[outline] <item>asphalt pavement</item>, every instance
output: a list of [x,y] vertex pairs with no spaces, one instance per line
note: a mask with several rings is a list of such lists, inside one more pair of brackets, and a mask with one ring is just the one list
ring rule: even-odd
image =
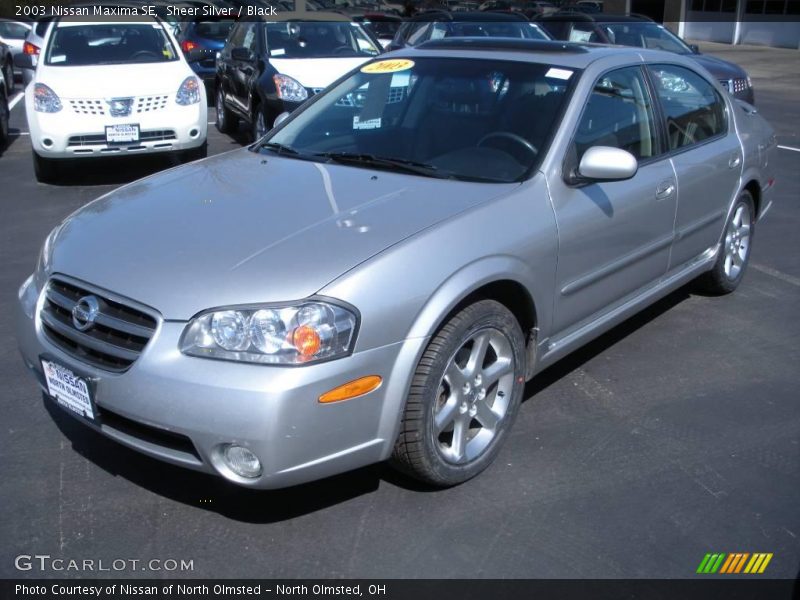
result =
[[[743,64],[754,76],[758,107],[779,131],[775,204],[756,230],[751,266],[737,293],[715,299],[681,289],[549,369],[530,383],[515,427],[495,465],[467,484],[441,492],[426,489],[380,465],[292,489],[262,492],[240,489],[213,477],[162,464],[96,435],[45,402],[17,353],[12,318],[17,289],[32,269],[45,234],[69,213],[120,184],[170,166],[169,160],[100,163],[55,187],[34,182],[23,102],[12,110],[13,143],[0,157],[0,454],[0,577],[273,577],[692,578],[706,552],[768,552],[774,555],[765,576],[795,578],[800,564],[800,251],[800,122],[797,99],[800,68],[798,51],[704,45],[705,49]],[[128,561],[122,571],[17,570],[15,557],[36,554],[76,560]],[[209,129],[211,154],[241,147],[239,141]],[[162,560],[191,561],[192,570],[145,570],[150,559]]]

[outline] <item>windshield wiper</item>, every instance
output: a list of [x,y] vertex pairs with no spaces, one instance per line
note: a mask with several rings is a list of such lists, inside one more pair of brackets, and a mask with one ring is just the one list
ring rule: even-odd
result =
[[412,160],[387,157],[381,157],[370,154],[345,152],[326,152],[315,155],[343,164],[358,164],[393,170],[404,171],[410,173],[431,177],[446,178],[452,178],[451,174],[440,172],[436,166]]
[[259,144],[257,148],[258,149],[266,148],[274,151],[278,154],[299,155],[299,151],[289,146],[280,143],[272,142],[264,142]]

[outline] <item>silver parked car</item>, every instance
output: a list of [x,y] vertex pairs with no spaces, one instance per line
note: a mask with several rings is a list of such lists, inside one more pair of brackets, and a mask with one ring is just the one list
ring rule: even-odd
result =
[[246,487],[274,488],[312,480],[387,459],[419,479],[441,487],[463,482],[486,468],[498,453],[520,407],[525,380],[657,299],[697,278],[711,293],[729,293],[742,281],[757,221],[770,208],[774,131],[749,105],[740,104],[691,59],[659,51],[520,40],[456,39],[435,41],[378,58],[358,68],[299,109],[254,145],[134,182],[85,206],[56,227],[44,243],[36,270],[19,290],[18,338],[24,360],[48,396],[87,425],[132,448],[170,463],[217,474]]

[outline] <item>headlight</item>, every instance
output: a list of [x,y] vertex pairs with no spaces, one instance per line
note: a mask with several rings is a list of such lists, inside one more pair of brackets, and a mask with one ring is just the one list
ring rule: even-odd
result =
[[197,78],[193,76],[189,76],[181,84],[176,95],[176,103],[183,106],[194,104],[200,102],[200,95],[199,82]]
[[58,96],[52,89],[45,85],[40,83],[36,83],[33,90],[34,108],[36,112],[53,113],[59,112],[62,108],[62,104]]
[[300,102],[306,100],[308,96],[307,90],[296,80],[286,75],[278,74],[273,76],[273,80],[276,86],[277,94],[280,99],[293,102]]
[[357,318],[354,312],[341,306],[327,302],[309,301],[293,306],[268,306],[249,308],[236,308],[212,311],[202,314],[191,321],[184,332],[181,342],[181,351],[186,355],[267,364],[298,365],[336,358],[349,354],[354,346]]

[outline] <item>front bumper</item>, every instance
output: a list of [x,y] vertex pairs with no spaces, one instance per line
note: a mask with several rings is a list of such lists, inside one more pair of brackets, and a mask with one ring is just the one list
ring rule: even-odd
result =
[[[20,289],[16,318],[18,342],[24,361],[46,393],[40,358],[45,355],[91,381],[100,418],[99,426],[77,417],[103,434],[147,455],[177,465],[222,476],[235,483],[254,488],[279,488],[318,479],[384,460],[391,454],[411,372],[426,340],[412,339],[361,352],[345,358],[306,367],[278,367],[193,358],[179,353],[178,342],[187,323],[162,320],[149,344],[127,372],[112,373],[94,368],[59,349],[43,332],[38,318],[43,286],[32,277]],[[261,476],[245,480],[228,469],[221,457],[223,445],[231,442],[246,447],[256,454],[264,467]],[[339,403],[320,404],[317,399],[324,392],[359,377],[375,374],[383,377],[383,385],[371,393]],[[185,438],[190,444],[161,443],[168,436]],[[165,434],[148,436],[146,428]]]
[[[26,108],[32,146],[36,153],[45,158],[78,158],[99,156],[143,154],[186,150],[203,146],[207,137],[207,108],[204,92],[200,102],[189,106],[180,106],[174,103],[161,110],[122,117],[111,117],[107,115],[77,114],[71,110],[67,100],[62,110],[56,113],[42,113],[34,111],[31,93],[26,95]],[[105,127],[117,124],[139,124],[141,141],[129,144],[107,144],[105,140]]]

